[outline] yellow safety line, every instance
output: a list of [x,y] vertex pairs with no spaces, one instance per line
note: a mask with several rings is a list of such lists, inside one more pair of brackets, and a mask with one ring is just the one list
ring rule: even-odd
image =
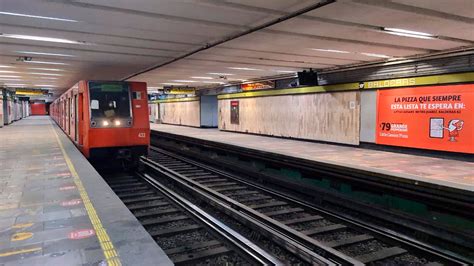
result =
[[84,204],[88,215],[95,231],[100,244],[104,255],[109,266],[118,266],[122,265],[121,261],[115,248],[107,233],[102,224],[93,205],[90,200],[88,195],[78,175],[72,162],[67,154],[61,141],[55,129],[53,127],[53,131],[55,135],[64,157],[67,165],[73,177],[74,182],[80,194],[82,200]]
[[21,254],[27,253],[34,252],[42,250],[42,247],[35,247],[37,248],[23,249],[18,250],[2,253],[0,253],[0,257],[6,257]]

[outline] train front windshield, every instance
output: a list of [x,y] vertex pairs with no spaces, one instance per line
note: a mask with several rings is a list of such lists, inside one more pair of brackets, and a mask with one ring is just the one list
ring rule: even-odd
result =
[[91,127],[122,127],[131,126],[131,95],[129,85],[126,83],[121,82],[119,83],[89,82],[90,107],[91,115]]

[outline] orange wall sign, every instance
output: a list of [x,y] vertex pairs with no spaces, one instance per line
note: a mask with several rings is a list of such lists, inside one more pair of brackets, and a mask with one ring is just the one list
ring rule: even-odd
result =
[[431,86],[408,88],[379,90],[377,97],[377,114],[376,143],[380,144],[409,147],[467,153],[474,153],[474,84],[467,84],[463,85]]

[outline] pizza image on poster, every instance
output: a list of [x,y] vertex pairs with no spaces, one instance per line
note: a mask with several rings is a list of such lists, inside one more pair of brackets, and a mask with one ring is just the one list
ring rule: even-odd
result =
[[377,112],[376,143],[380,144],[446,151],[468,153],[474,153],[474,84],[464,84],[460,85],[429,86],[395,89],[383,89],[377,91]]

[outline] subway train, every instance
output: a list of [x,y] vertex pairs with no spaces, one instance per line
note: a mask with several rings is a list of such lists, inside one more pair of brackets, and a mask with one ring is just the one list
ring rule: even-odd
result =
[[83,154],[94,164],[117,162],[127,167],[132,167],[137,165],[139,157],[148,153],[150,138],[150,126],[148,120],[148,104],[146,83],[140,82],[100,81],[80,81],[54,101],[50,106],[50,113],[53,119],[68,136]]

